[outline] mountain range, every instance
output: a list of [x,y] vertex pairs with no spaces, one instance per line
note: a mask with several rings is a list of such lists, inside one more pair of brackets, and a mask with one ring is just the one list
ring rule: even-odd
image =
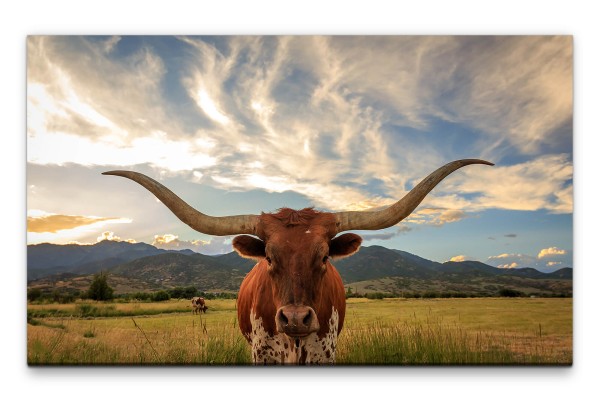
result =
[[[111,241],[106,240],[92,245],[63,245],[47,244],[29,245],[27,249],[28,286],[49,289],[58,287],[85,290],[93,274],[102,271],[110,272],[109,279],[116,287],[116,292],[149,291],[180,286],[193,286],[204,291],[237,291],[242,280],[256,263],[252,260],[242,258],[235,252],[214,256],[204,255],[188,250],[175,251],[160,249],[148,244]],[[503,288],[510,288],[533,294],[572,294],[572,268],[564,268],[551,273],[544,273],[532,268],[502,269],[474,261],[437,263],[403,251],[390,249],[380,246],[364,246],[356,255],[333,262],[347,287],[359,292],[424,292],[428,291],[447,292],[466,292],[477,295],[493,295]]]

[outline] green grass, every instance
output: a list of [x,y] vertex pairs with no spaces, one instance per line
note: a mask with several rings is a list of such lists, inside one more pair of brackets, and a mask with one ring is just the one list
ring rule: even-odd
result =
[[[237,328],[237,318],[234,300],[216,300],[210,304],[209,314],[191,315],[191,308],[181,307],[184,313],[172,311],[180,309],[172,306],[178,301],[148,304],[141,307],[123,304],[100,304],[99,308],[116,307],[108,309],[119,316],[82,317],[75,313],[66,318],[57,316],[65,316],[82,305],[71,305],[58,308],[47,304],[43,309],[36,305],[37,313],[44,311],[55,317],[35,318],[43,324],[28,326],[28,363],[34,365],[68,365],[157,364],[161,365],[184,364],[216,365],[247,364],[251,362],[249,346]],[[43,322],[52,322],[61,319],[65,328],[59,331],[51,328]],[[84,307],[85,311],[91,313],[95,310]]]
[[338,364],[397,364],[404,365],[423,364],[427,365],[496,364],[572,364],[572,299],[518,299],[482,298],[478,299],[393,299],[375,300],[353,299],[348,302],[345,332],[339,340]]
[[55,317],[79,317],[83,318],[102,317],[122,317],[146,315],[155,315],[165,313],[179,313],[190,312],[191,308],[189,305],[177,302],[149,303],[115,304],[99,302],[93,303],[81,303],[61,305],[55,304],[51,304],[30,306],[28,310],[28,316],[32,318]]
[[[528,364],[572,364],[572,299],[485,299],[389,299],[379,300],[351,299],[348,303],[344,328],[338,339],[337,364],[396,365]],[[28,362],[35,365],[122,364],[167,364],[238,365],[251,363],[250,350],[238,327],[234,300],[214,300],[209,303],[209,313],[201,315],[192,315],[187,303],[174,301],[148,304],[85,304],[30,306],[28,314]]]
[[472,335],[457,326],[445,325],[438,321],[391,324],[376,321],[366,329],[364,325],[349,327],[345,336],[340,338],[338,364],[411,365],[460,365],[491,364],[568,364],[569,358],[557,359],[551,353],[541,352],[544,345],[540,342],[533,352],[529,351],[524,353],[511,351],[511,342],[517,343],[522,341],[520,337],[500,336],[485,332]]

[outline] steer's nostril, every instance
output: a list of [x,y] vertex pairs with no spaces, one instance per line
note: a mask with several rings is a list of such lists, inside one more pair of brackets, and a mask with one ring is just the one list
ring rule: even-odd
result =
[[303,321],[302,321],[305,326],[309,326],[312,319],[312,314],[310,310],[308,310],[308,312],[304,318],[303,317]]
[[287,325],[289,321],[288,320],[288,319],[285,314],[286,313],[281,313],[280,312],[279,317],[281,321],[284,325]]

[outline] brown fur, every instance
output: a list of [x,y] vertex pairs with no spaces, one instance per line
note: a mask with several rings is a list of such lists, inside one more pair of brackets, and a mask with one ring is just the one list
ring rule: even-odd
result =
[[286,305],[304,305],[312,308],[316,313],[319,323],[318,337],[323,337],[328,329],[328,322],[334,309],[339,313],[338,332],[342,330],[345,314],[345,292],[340,275],[327,258],[331,256],[344,257],[357,251],[361,241],[360,237],[354,234],[346,234],[332,240],[335,234],[335,218],[333,214],[315,211],[311,208],[296,210],[284,208],[272,214],[262,214],[259,221],[257,233],[261,240],[248,236],[239,236],[234,239],[233,245],[237,252],[243,256],[258,259],[257,263],[244,280],[240,288],[237,304],[240,329],[250,343],[253,337],[250,313],[255,313],[257,318],[262,318],[264,328],[271,337],[277,333],[275,316],[279,308]]
[[194,313],[198,313],[202,312],[205,313],[208,308],[205,304],[205,302],[204,298],[200,297],[193,297],[191,301],[192,305],[192,312]]
[[[305,208],[300,210],[296,210],[288,208],[280,208],[276,213],[268,214],[270,217],[277,219],[285,226],[306,225],[317,216],[321,213],[315,210],[311,207],[309,208]],[[263,213],[263,216],[268,215]]]

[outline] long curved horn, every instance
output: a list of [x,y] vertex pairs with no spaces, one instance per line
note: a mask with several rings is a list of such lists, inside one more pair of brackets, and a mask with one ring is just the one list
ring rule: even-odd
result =
[[117,170],[101,173],[104,175],[112,175],[126,177],[136,182],[144,187],[155,195],[160,200],[183,222],[195,230],[205,234],[221,236],[227,235],[246,234],[255,234],[255,231],[258,219],[258,215],[242,215],[218,217],[209,216],[202,213],[193,208],[167,188],[158,182],[140,173],[129,171]]
[[446,177],[456,170],[464,166],[472,164],[476,164],[495,165],[487,161],[476,159],[464,159],[451,162],[433,172],[423,180],[399,201],[385,209],[377,211],[359,211],[341,212],[335,213],[337,232],[352,230],[377,230],[390,227],[401,221],[413,212],[431,190]]

